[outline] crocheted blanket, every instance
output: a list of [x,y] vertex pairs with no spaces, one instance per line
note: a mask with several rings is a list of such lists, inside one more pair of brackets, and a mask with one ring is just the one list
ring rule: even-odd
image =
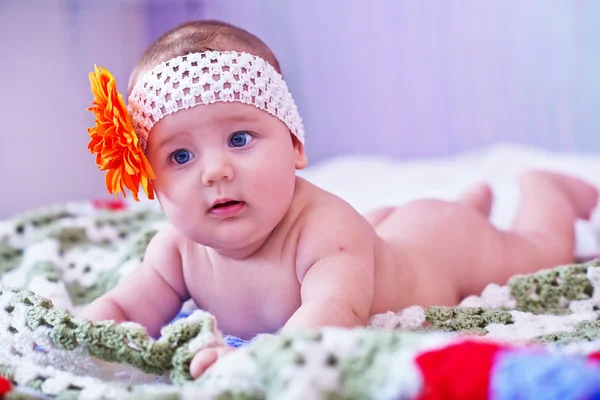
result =
[[182,311],[190,315],[165,326],[159,339],[150,338],[143,327],[135,324],[94,323],[74,317],[72,313],[106,291],[139,264],[149,239],[166,222],[160,211],[149,206],[115,202],[74,203],[30,212],[0,223],[0,377],[0,395],[5,391],[7,398],[33,398],[248,399],[487,399],[585,399],[600,398],[600,263],[594,261],[551,269],[531,275],[513,277],[507,286],[489,285],[481,295],[465,299],[459,307],[413,307],[372,317],[367,329],[326,329],[316,332],[260,336],[222,359],[200,378],[193,381],[188,372],[190,360],[199,348],[224,341],[212,316],[187,303]]

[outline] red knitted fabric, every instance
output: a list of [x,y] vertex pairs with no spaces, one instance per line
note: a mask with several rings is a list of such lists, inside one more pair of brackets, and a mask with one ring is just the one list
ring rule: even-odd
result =
[[488,389],[492,366],[496,355],[503,347],[497,344],[474,341],[466,341],[438,350],[425,353],[417,357],[416,361],[421,370],[424,382],[422,391],[419,400],[452,400],[456,399],[483,400],[488,399]]
[[11,391],[11,385],[9,381],[5,378],[4,377],[0,377],[0,396],[2,396],[6,394]]

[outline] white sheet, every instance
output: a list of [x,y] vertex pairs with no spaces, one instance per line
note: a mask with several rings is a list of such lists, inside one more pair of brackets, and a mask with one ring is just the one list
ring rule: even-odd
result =
[[[483,181],[489,182],[494,190],[495,199],[491,217],[492,222],[502,228],[509,227],[520,197],[516,179],[521,171],[532,167],[549,169],[578,176],[600,188],[600,155],[558,154],[528,147],[508,144],[500,144],[493,147],[445,158],[400,161],[380,156],[346,156],[333,159],[311,166],[298,174],[323,188],[343,198],[361,212],[383,205],[399,205],[411,200],[426,197],[453,200],[471,184]],[[577,231],[577,255],[584,257],[600,255],[600,213],[597,209],[590,222],[578,221],[576,225]]]

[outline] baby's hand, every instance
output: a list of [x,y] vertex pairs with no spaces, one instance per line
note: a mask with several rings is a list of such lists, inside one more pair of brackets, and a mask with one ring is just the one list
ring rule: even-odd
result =
[[213,347],[203,349],[196,353],[190,364],[190,372],[191,376],[195,379],[201,375],[220,358],[234,350],[235,348],[224,345],[223,346]]

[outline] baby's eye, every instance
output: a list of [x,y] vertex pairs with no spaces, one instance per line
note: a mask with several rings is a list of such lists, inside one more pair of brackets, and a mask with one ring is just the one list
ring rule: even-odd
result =
[[177,150],[177,151],[173,153],[171,157],[173,161],[180,165],[188,163],[190,160],[194,158],[194,157],[189,151],[185,150]]
[[229,144],[232,147],[242,147],[250,143],[253,139],[254,138],[250,133],[246,132],[238,132],[236,133],[235,133],[230,137]]

